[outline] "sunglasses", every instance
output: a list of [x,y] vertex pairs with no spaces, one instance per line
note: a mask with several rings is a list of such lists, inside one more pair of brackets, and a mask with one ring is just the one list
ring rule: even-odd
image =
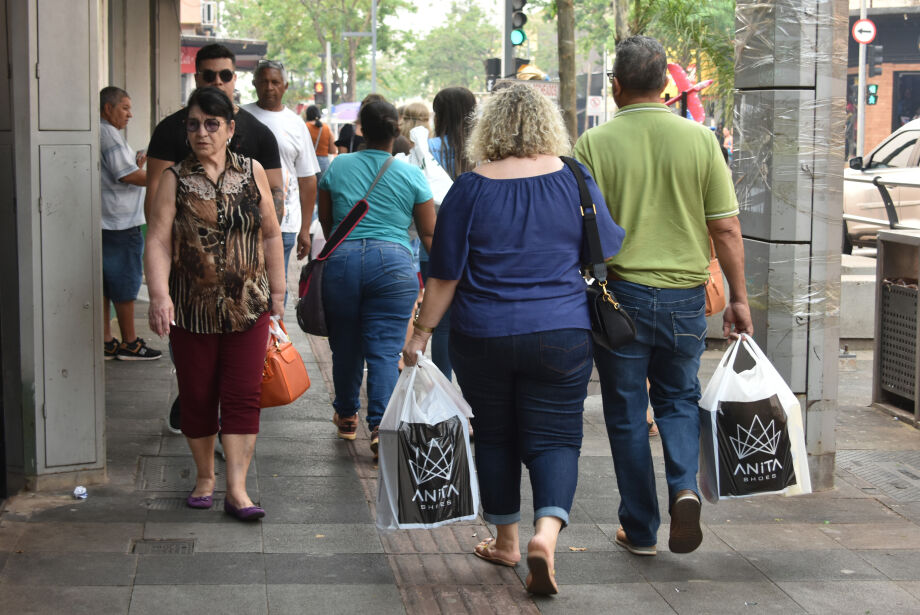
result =
[[234,78],[234,72],[229,69],[225,69],[218,71],[210,70],[206,69],[198,72],[204,82],[209,83],[216,82],[218,75],[223,83],[229,83]]
[[185,119],[185,125],[187,132],[192,133],[198,132],[202,124],[203,124],[207,132],[212,133],[216,132],[221,127],[221,122],[219,119],[211,118],[206,119],[202,122],[194,118]]
[[263,66],[279,70],[284,70],[284,65],[279,61],[271,60],[267,60],[263,59],[258,61],[257,66],[257,70]]
[[615,73],[612,71],[608,71],[607,74],[608,79],[612,82],[615,76]]

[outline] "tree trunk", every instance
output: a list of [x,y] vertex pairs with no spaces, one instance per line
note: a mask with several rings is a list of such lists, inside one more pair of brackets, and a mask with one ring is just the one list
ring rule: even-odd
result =
[[357,48],[357,39],[353,37],[348,39],[348,64],[347,87],[347,93],[343,99],[348,102],[357,102],[356,95],[357,68],[356,64]]
[[574,33],[574,0],[557,0],[557,29],[560,83],[559,94],[559,103],[567,129],[573,141],[577,139],[575,46]]
[[616,42],[618,43],[628,38],[629,34],[628,29],[628,22],[629,0],[612,0],[615,7],[615,34]]

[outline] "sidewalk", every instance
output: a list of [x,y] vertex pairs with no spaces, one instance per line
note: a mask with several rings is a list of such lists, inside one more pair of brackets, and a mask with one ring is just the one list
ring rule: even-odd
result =
[[[106,363],[108,485],[90,486],[88,500],[76,501],[67,493],[24,494],[11,499],[0,517],[0,611],[12,613],[499,613],[918,613],[920,603],[920,432],[868,406],[871,381],[872,351],[858,351],[854,371],[841,373],[836,490],[797,498],[763,497],[703,506],[704,542],[697,552],[679,557],[666,551],[668,525],[662,527],[657,558],[637,558],[613,544],[618,498],[598,394],[586,403],[584,444],[572,523],[560,537],[556,564],[559,596],[533,599],[523,589],[526,564],[514,569],[492,566],[470,555],[474,545],[490,533],[482,524],[453,525],[439,530],[380,534],[374,527],[376,476],[363,425],[355,444],[339,440],[330,421],[329,354],[324,340],[309,340],[293,325],[290,330],[313,381],[307,395],[288,407],[265,410],[250,478],[250,495],[268,511],[262,523],[243,524],[222,514],[224,463],[218,459],[218,491],[212,511],[188,510],[183,500],[194,484],[194,465],[183,437],[167,433],[163,423],[176,388],[169,361]],[[532,501],[525,476],[521,545],[525,546],[531,531]],[[722,353],[707,350],[700,375],[704,385]],[[140,335],[146,331],[146,303],[137,304]],[[652,442],[663,494],[660,442]],[[147,333],[153,347],[166,347]]]

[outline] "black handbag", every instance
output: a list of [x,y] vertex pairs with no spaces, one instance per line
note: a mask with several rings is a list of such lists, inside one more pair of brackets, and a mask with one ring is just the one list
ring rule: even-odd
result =
[[369,206],[367,199],[379,180],[393,161],[391,157],[386,160],[363,198],[355,204],[330,236],[319,255],[302,268],[299,283],[299,299],[295,310],[298,324],[304,332],[318,336],[328,336],[328,332],[322,294],[322,277],[326,260],[347,237],[368,212]]
[[579,187],[580,203],[584,227],[584,236],[587,243],[593,281],[587,288],[588,305],[594,343],[609,351],[632,342],[636,335],[635,324],[627,313],[623,310],[611,291],[607,287],[607,272],[603,257],[596,217],[596,209],[593,203],[582,171],[573,158],[562,156],[562,160],[570,169],[575,176]]

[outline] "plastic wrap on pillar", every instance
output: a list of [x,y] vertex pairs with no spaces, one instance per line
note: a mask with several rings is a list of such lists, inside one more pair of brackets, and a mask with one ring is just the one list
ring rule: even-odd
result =
[[766,240],[791,242],[808,241],[811,235],[811,209],[813,182],[810,170],[814,161],[814,92],[810,90],[746,90],[737,93],[735,99],[735,158],[733,170],[740,210],[740,219],[745,236]]
[[761,0],[736,0],[736,54],[735,87],[740,88],[770,88],[779,87],[808,88],[815,86],[815,69],[818,29],[818,5],[821,0],[783,0],[768,2]]

